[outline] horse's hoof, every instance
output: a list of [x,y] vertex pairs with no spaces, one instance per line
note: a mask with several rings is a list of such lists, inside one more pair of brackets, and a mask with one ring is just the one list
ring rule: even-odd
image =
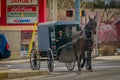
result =
[[77,74],[81,74],[81,71],[78,71]]
[[83,66],[85,65],[81,65],[81,68],[85,67]]
[[81,71],[81,69],[78,69],[78,71]]
[[93,72],[93,70],[92,69],[88,69],[89,72]]

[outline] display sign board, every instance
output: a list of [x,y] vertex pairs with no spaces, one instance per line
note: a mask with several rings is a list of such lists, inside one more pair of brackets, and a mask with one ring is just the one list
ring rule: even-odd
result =
[[10,6],[7,8],[7,12],[31,12],[36,11],[36,6]]
[[33,22],[38,21],[38,0],[7,0],[7,9],[6,10],[7,14],[6,18],[7,16],[7,23],[10,24],[26,24],[35,23]]
[[37,13],[38,11],[36,6],[8,6],[7,9],[7,23],[9,24],[10,23],[14,24],[18,23],[22,24],[23,23],[34,23],[37,19],[38,21],[38,14]]
[[37,1],[39,0],[7,0],[7,6],[10,5],[37,5]]

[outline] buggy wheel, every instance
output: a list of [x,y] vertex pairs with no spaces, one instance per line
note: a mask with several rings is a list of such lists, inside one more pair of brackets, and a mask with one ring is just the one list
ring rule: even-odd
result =
[[49,49],[47,53],[47,62],[48,68],[50,72],[53,72],[54,68],[54,60],[53,53],[51,49]]
[[32,70],[39,70],[40,68],[40,55],[38,54],[36,49],[32,49],[30,55],[30,65]]
[[66,67],[69,71],[72,71],[73,70],[75,66],[75,62],[70,62],[72,63],[65,63]]

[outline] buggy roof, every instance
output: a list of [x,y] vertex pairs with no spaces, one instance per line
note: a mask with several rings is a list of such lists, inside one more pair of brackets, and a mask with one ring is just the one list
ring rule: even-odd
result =
[[71,21],[73,20],[69,21],[57,21],[49,22],[39,23],[38,26],[39,26],[43,27],[41,26],[46,27],[44,26],[48,27],[53,26],[66,25],[72,25],[79,24],[79,22],[75,21]]

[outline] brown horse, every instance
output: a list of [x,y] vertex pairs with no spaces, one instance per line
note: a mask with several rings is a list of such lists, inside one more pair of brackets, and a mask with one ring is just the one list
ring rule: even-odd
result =
[[[89,17],[89,21],[87,25],[86,25],[82,31],[82,34],[81,32],[78,40],[77,38],[77,40],[74,44],[73,42],[73,46],[76,58],[78,66],[78,71],[81,71],[81,68],[84,67],[85,62],[87,62],[87,69],[88,71],[92,71],[91,60],[91,54],[93,47],[93,35],[97,34],[96,33],[96,28],[97,24],[96,19],[96,15],[93,19]],[[86,60],[85,53],[86,51],[87,53],[87,58]],[[83,59],[83,63],[81,65],[81,59]]]

